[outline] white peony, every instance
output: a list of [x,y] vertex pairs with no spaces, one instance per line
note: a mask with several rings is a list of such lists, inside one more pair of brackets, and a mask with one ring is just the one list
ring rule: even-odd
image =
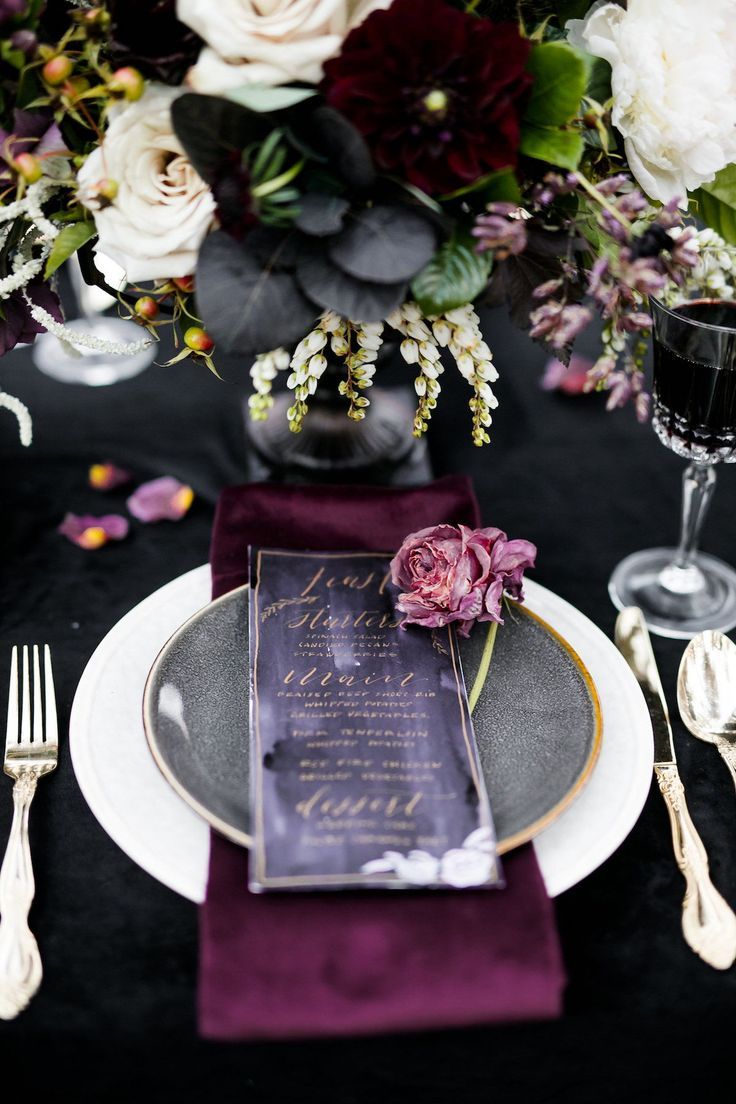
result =
[[278,85],[295,81],[317,84],[321,79],[323,62],[338,53],[345,36],[374,10],[388,8],[392,0],[216,0],[177,0],[177,17],[198,33],[207,44],[188,76],[188,83],[198,92],[215,94],[246,84]]
[[[172,129],[170,107],[179,90],[151,82],[140,100],[115,109],[102,144],[89,155],[78,175],[80,200],[93,211],[99,236],[97,248],[124,267],[129,283],[187,276],[195,270],[199,248],[213,221],[215,205],[211,192],[192,167]],[[118,191],[112,203],[103,207],[96,197],[97,185],[104,179],[115,181]]]
[[613,123],[623,135],[628,162],[637,181],[650,197],[665,202],[678,198],[685,207],[686,193],[713,179],[719,170],[736,159],[736,4],[731,0],[629,0],[626,10],[611,2],[597,3],[584,19],[567,22],[568,37],[573,44],[612,65]]

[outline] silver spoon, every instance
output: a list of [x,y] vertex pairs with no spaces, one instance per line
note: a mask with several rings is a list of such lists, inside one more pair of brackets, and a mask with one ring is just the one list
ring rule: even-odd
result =
[[687,646],[680,663],[677,685],[678,705],[683,721],[692,734],[704,741],[715,744],[729,768],[736,786],[736,645],[722,633],[709,630],[696,635]]

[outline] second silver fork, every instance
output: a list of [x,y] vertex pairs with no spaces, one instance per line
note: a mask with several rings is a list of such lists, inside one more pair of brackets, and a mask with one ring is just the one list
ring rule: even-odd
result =
[[49,647],[44,647],[44,677],[42,686],[39,647],[33,646],[33,665],[31,673],[28,647],[24,645],[19,695],[18,648],[12,649],[4,770],[15,782],[13,789],[14,812],[10,836],[0,872],[0,1019],[11,1020],[24,1009],[39,987],[42,977],[42,965],[37,943],[27,923],[35,889],[28,832],[29,811],[38,779],[56,768],[58,753],[58,733],[55,698]]

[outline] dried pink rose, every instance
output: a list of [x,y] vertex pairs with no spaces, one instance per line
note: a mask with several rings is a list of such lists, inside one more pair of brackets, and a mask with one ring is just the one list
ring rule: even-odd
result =
[[80,547],[86,550],[94,550],[103,546],[111,540],[122,540],[129,534],[129,523],[125,517],[114,514],[101,516],[83,515],[76,515],[72,513],[67,513],[57,530],[61,534]]
[[179,520],[187,513],[194,499],[193,489],[170,476],[164,476],[145,483],[138,487],[127,500],[127,507],[131,514],[141,522],[148,523],[163,520]]
[[88,472],[88,483],[92,488],[105,491],[114,489],[127,483],[132,479],[132,473],[126,469],[120,467],[110,462],[104,462],[91,465]]
[[418,624],[430,629],[456,623],[460,635],[466,637],[475,621],[502,621],[501,604],[504,593],[519,601],[523,601],[522,582],[525,569],[534,565],[537,550],[534,544],[525,540],[509,540],[506,534],[497,528],[472,529],[468,527],[444,524],[421,530],[408,536],[391,563],[392,582],[402,590],[397,602],[399,610],[405,615],[403,624]]
[[591,389],[586,387],[589,371],[593,366],[593,362],[589,358],[576,354],[572,354],[568,367],[556,358],[551,358],[546,362],[544,374],[540,385],[544,391],[558,390],[569,395],[577,395]]

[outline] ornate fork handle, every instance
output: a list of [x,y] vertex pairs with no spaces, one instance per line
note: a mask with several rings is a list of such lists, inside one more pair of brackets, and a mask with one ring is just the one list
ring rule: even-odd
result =
[[712,884],[705,849],[690,817],[685,800],[684,790],[676,764],[655,764],[655,773],[669,813],[676,861],[686,881],[686,889],[682,909],[682,926],[685,939],[701,958],[714,968],[723,969],[730,967],[736,958],[736,916]]
[[728,766],[735,785],[736,785],[736,746],[724,740],[719,740],[717,744],[718,749],[724,761]]
[[20,769],[13,788],[14,813],[10,836],[0,872],[0,1019],[9,1020],[18,1015],[26,1006],[39,987],[42,977],[42,964],[36,941],[28,925],[28,917],[35,890],[28,832],[29,809],[36,789],[38,773],[34,768]]

